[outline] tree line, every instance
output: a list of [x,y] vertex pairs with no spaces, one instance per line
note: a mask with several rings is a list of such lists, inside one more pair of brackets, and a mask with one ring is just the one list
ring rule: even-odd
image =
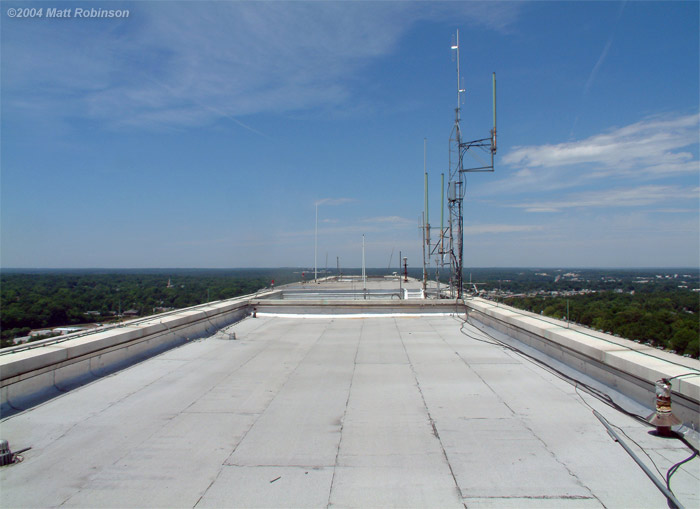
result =
[[3,273],[0,277],[0,327],[2,331],[2,347],[11,346],[13,338],[28,335],[31,330],[93,322],[107,322],[117,319],[118,315],[129,311],[131,316],[145,316],[171,308],[181,308],[252,293],[269,286],[274,279],[276,286],[298,280],[299,275],[290,270],[250,270],[231,271],[201,270],[170,272],[156,270],[131,272],[121,271],[108,273],[68,271],[58,271],[47,273]]
[[[252,293],[275,282],[277,286],[302,280],[302,269],[282,268],[278,269],[219,269],[69,270],[4,270],[0,276],[0,325],[3,347],[11,345],[13,338],[27,335],[30,330],[91,322],[108,322],[127,311],[136,316],[146,316],[171,308],[181,308]],[[698,269],[689,269],[688,289],[679,288],[680,279],[657,278],[658,270],[631,271],[581,270],[579,280],[555,280],[553,271],[545,278],[534,269],[475,269],[473,276],[480,289],[517,293],[590,289],[596,293],[566,296],[545,295],[505,297],[505,303],[521,309],[557,318],[568,317],[573,322],[697,358],[699,353],[699,294],[690,290],[698,285]],[[409,267],[409,276],[422,278],[422,270],[417,267]],[[386,275],[386,269],[367,269],[368,275]],[[343,274],[359,274],[361,269],[343,268]],[[313,279],[313,269],[304,271],[306,282]],[[637,279],[643,276],[649,281],[642,284]],[[469,279],[469,273],[465,272],[465,284]]]
[[583,295],[576,295],[565,297],[511,297],[504,300],[505,304],[521,309],[560,319],[567,319],[567,301],[568,303],[568,320],[591,328],[618,335],[625,338],[672,350],[679,354],[698,358],[700,352],[698,308],[699,300],[696,292],[677,290],[657,291],[633,294],[606,291]]

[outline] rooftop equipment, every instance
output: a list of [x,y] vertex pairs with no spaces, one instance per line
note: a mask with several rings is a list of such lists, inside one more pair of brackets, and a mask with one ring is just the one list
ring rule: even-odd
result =
[[[447,229],[441,229],[440,241],[435,246],[442,245],[444,237],[449,237],[449,249],[441,254],[449,254],[449,259],[451,270],[451,288],[450,293],[452,297],[463,298],[463,201],[465,193],[466,182],[464,174],[472,172],[494,172],[494,158],[497,146],[496,139],[496,82],[495,71],[492,75],[493,97],[493,126],[489,137],[467,141],[462,138],[460,114],[463,94],[465,90],[461,85],[459,50],[459,31],[457,31],[455,40],[450,49],[456,51],[457,73],[457,106],[455,110],[455,120],[450,139],[449,164],[448,201],[449,217]],[[476,149],[481,149],[490,155],[490,163],[482,161],[475,155]],[[478,164],[473,166],[465,163],[464,157],[468,151]]]
[[669,379],[661,379],[656,382],[656,412],[652,413],[648,418],[650,424],[655,425],[657,429],[657,434],[661,436],[674,436],[671,427],[683,424],[672,412],[671,403],[671,383]]

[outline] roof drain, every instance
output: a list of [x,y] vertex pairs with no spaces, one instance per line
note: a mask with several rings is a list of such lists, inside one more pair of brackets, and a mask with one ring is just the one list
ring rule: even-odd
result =
[[13,453],[10,449],[8,440],[1,439],[0,442],[0,466],[4,466],[9,465],[20,462],[23,458],[19,456],[21,452],[22,453],[32,448],[30,447],[25,448]]

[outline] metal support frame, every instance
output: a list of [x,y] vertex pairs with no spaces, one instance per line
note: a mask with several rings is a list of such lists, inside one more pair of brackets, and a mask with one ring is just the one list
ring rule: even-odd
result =
[[[448,251],[451,271],[450,284],[450,296],[459,299],[463,297],[463,225],[464,221],[463,212],[463,204],[466,188],[465,173],[478,172],[494,172],[494,157],[496,153],[496,79],[493,72],[493,126],[490,137],[467,141],[462,140],[460,111],[462,102],[462,95],[465,91],[460,85],[459,31],[457,31],[455,43],[451,47],[456,51],[457,73],[457,106],[455,110],[455,119],[449,142],[449,179],[447,192],[449,215],[447,231],[449,238],[449,247]],[[478,166],[471,166],[465,165],[464,157],[469,150],[480,149],[490,153],[490,164],[482,163]]]

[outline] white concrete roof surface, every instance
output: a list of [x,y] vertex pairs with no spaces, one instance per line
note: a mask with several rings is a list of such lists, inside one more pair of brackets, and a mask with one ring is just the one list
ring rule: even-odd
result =
[[[246,319],[232,327],[237,341],[213,337],[189,343],[6,419],[0,425],[0,434],[14,450],[31,446],[22,463],[0,468],[0,507],[379,507],[666,508],[666,500],[629,455],[612,439],[586,402],[645,449],[648,457],[630,440],[630,444],[651,467],[651,458],[662,472],[690,454],[682,442],[648,435],[649,428],[614,410],[533,363],[500,347],[471,339],[460,332],[461,320],[448,316],[325,318],[262,317]],[[671,487],[685,507],[700,507],[700,462],[696,457],[673,477]]]

